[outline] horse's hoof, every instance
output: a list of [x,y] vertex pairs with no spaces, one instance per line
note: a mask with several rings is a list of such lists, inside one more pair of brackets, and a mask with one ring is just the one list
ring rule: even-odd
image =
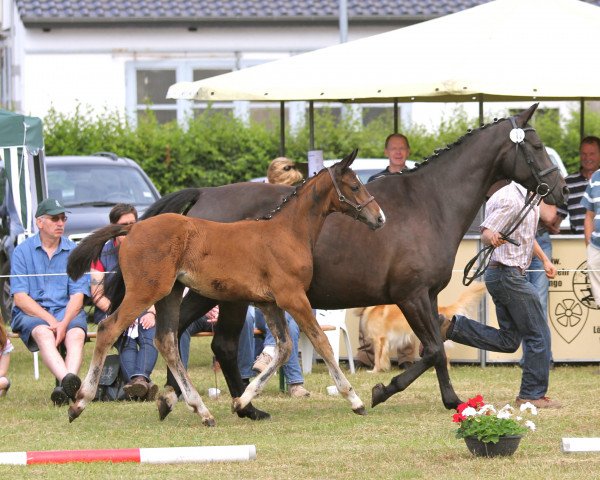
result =
[[241,406],[240,396],[232,399],[232,413],[237,413],[242,411],[243,409]]
[[248,418],[255,421],[266,420],[272,419],[269,413],[260,410],[250,405],[245,408],[241,410],[236,412],[239,418]]
[[177,401],[177,396],[173,388],[168,385],[160,396],[156,399],[156,403],[159,414],[160,421],[164,420],[169,414],[173,410],[174,406]]
[[385,393],[385,388],[383,384],[381,383],[377,383],[372,389],[372,400],[371,407],[373,408],[380,403],[384,402],[388,399]]
[[72,406],[68,409],[68,413],[69,423],[71,423],[80,415],[81,411],[73,406]]
[[367,415],[367,411],[365,407],[363,406],[360,407],[352,410],[354,413],[360,415]]
[[202,424],[205,426],[210,427],[215,427],[216,425],[215,419],[211,417],[210,418],[206,418],[202,420]]

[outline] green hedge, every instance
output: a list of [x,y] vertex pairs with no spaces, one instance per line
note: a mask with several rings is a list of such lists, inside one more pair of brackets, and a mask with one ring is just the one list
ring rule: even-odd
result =
[[[134,127],[119,113],[107,111],[98,113],[80,106],[70,115],[51,111],[44,120],[46,155],[83,155],[101,151],[110,151],[136,160],[148,174],[163,194],[187,187],[215,186],[264,176],[269,162],[279,155],[279,129],[270,130],[261,124],[251,123],[247,125],[230,114],[208,109],[191,121],[186,130],[174,122],[159,124],[150,110]],[[315,111],[315,146],[322,151],[324,158],[340,158],[355,148],[359,147],[359,157],[383,157],[384,138],[393,130],[392,115],[381,117],[363,127],[354,120],[344,118],[338,121],[328,108]],[[417,161],[431,154],[434,150],[454,141],[468,129],[477,126],[477,120],[469,117],[459,105],[449,116],[442,118],[437,131],[433,132],[418,124],[400,130],[409,137],[411,145],[411,158]],[[534,124],[544,142],[557,150],[570,172],[578,168],[579,121],[578,113],[574,113],[562,122],[550,115],[536,115]],[[307,126],[297,131],[286,131],[286,155],[296,161],[305,161],[309,145],[309,130]],[[600,115],[588,111],[586,115],[586,130],[600,133]]]

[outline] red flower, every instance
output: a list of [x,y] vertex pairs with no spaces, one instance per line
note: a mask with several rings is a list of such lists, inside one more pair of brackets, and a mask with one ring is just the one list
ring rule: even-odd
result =
[[459,413],[457,413],[453,415],[452,421],[455,423],[459,423],[463,421],[466,417],[465,417]]
[[471,398],[467,401],[467,405],[476,409],[481,407],[486,404],[484,403],[482,395],[478,395],[472,398]]

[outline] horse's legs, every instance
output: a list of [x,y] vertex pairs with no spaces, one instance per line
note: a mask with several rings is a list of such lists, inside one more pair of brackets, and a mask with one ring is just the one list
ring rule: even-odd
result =
[[93,399],[95,395],[106,356],[108,351],[127,327],[133,322],[139,313],[152,304],[142,299],[134,298],[130,295],[126,294],[120,307],[112,314],[99,324],[93,355],[88,372],[76,396],[75,402],[70,407],[68,411],[69,421],[71,422],[76,419]]
[[[249,306],[245,303],[229,303],[221,302],[219,309],[219,318],[215,328],[215,334],[211,346],[214,353],[220,365],[232,398],[239,398],[243,393],[245,389],[238,365],[238,349],[240,333],[246,320],[246,313]],[[256,408],[250,403],[235,412],[241,418],[249,418],[253,420],[259,420],[271,418],[269,414]]]
[[287,361],[291,352],[292,346],[287,323],[283,310],[272,303],[265,303],[257,305],[263,312],[268,325],[276,341],[275,351],[272,359],[267,366],[246,388],[241,397],[233,399],[233,403],[232,407],[234,411],[238,412],[250,405],[250,401],[259,393],[260,393],[272,375],[276,372],[278,367]]
[[386,400],[391,396],[405,389],[421,375],[432,366],[435,366],[436,372],[444,406],[448,409],[454,409],[461,403],[452,386],[447,368],[447,364],[445,352],[439,329],[439,323],[437,319],[437,301],[430,301],[428,294],[424,293],[420,295],[415,295],[409,300],[398,304],[408,320],[411,327],[424,346],[424,353],[422,358],[401,374],[393,378],[387,387],[380,383],[372,388],[372,408]]
[[[178,338],[180,343],[182,334],[193,321],[205,314],[216,305],[216,301],[202,296],[193,291],[189,291],[187,295],[182,300],[179,311],[179,315]],[[182,392],[171,370],[167,368],[167,379],[165,389],[160,395],[157,400],[157,404],[161,421],[171,412],[178,400],[179,396]],[[181,346],[178,350],[181,351]]]
[[[156,333],[154,342],[167,364],[182,392],[184,398],[190,409],[201,417],[203,425],[212,426],[216,425],[212,415],[203,402],[198,392],[194,387],[180,358],[175,337],[179,320],[179,311],[184,287],[181,283],[176,282],[170,294],[165,297],[155,304],[157,314]],[[159,397],[159,413],[161,399]]]
[[277,295],[278,306],[279,305],[293,316],[300,328],[305,334],[311,342],[318,354],[321,356],[328,367],[330,374],[334,380],[338,390],[344,398],[349,401],[354,412],[363,415],[367,413],[363,403],[335,360],[332,348],[326,336],[321,329],[314,315],[310,304],[305,293],[301,290],[294,290],[285,295]]

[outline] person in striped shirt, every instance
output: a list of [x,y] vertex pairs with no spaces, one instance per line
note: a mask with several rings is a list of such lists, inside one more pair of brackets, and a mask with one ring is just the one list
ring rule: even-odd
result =
[[594,172],[600,168],[600,138],[596,136],[587,136],[580,142],[580,168],[578,172],[568,175],[565,179],[569,192],[569,196],[567,204],[562,206],[558,209],[558,213],[564,218],[569,215],[570,220],[571,232],[575,234],[584,234],[584,221],[586,214],[586,208],[581,205],[581,200],[591,177]]
[[586,213],[584,223],[584,236],[587,249],[587,258],[588,276],[592,292],[596,305],[600,306],[600,170],[593,174],[581,200],[582,207],[586,209]]
[[542,260],[543,267],[548,278],[553,278],[558,271],[534,239],[539,217],[539,206],[530,209],[524,219],[510,236],[518,245],[507,242],[502,235],[506,225],[518,215],[525,203],[527,192],[524,187],[514,182],[507,184],[503,181],[505,185],[492,195],[486,205],[486,217],[481,225],[481,239],[483,243],[494,247],[485,276],[486,286],[494,302],[499,328],[494,328],[458,314],[449,320],[440,314],[440,329],[443,341],[447,339],[463,344],[486,350],[509,353],[515,352],[523,344],[522,378],[519,393],[516,399],[517,406],[529,402],[539,408],[560,408],[560,402],[547,397],[551,357],[551,344],[550,331],[537,290],[527,279],[525,272],[534,254]]

